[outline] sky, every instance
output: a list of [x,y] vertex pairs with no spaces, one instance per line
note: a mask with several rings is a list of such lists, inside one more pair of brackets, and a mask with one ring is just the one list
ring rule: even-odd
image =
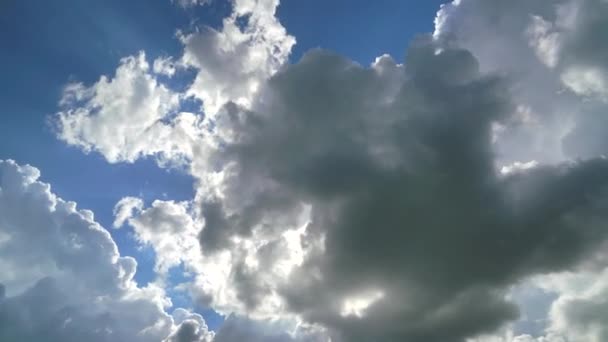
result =
[[0,241],[0,341],[12,341],[315,342],[602,342],[608,340],[608,226],[608,140],[608,3],[604,0],[457,0],[452,1],[364,0],[109,0],[7,1],[0,2]]

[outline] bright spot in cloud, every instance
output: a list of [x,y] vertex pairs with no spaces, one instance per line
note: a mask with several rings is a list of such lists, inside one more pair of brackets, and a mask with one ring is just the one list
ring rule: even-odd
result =
[[350,297],[345,300],[340,314],[344,317],[349,316],[355,316],[359,318],[364,317],[367,309],[376,302],[385,297],[383,291],[371,291],[356,296]]

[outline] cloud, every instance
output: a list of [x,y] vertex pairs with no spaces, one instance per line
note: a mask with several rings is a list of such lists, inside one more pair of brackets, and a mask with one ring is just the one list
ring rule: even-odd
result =
[[[480,72],[475,58],[465,50],[441,47],[423,37],[410,48],[404,67],[383,56],[368,69],[327,51],[312,51],[299,62],[272,77],[251,110],[232,106],[218,124],[218,129],[239,133],[210,156],[224,168],[219,184],[221,197],[205,196],[209,189],[201,188],[192,205],[200,204],[200,211],[189,214],[204,221],[200,236],[201,252],[185,262],[198,276],[193,291],[199,291],[208,304],[224,312],[247,312],[257,317],[302,317],[306,322],[323,325],[336,340],[360,340],[463,341],[467,337],[494,330],[518,316],[516,304],[508,299],[509,286],[534,274],[571,269],[607,239],[601,228],[605,211],[602,186],[606,186],[608,162],[601,159],[552,166],[517,162],[504,173],[495,166],[491,131],[494,123],[507,121],[514,112],[506,80]],[[290,255],[295,261],[281,267],[280,262]],[[290,246],[286,230],[296,237]]]
[[[580,273],[606,244],[608,163],[604,156],[604,67],[602,31],[606,3],[600,0],[508,1],[459,0],[443,6],[437,16],[435,33],[413,40],[403,65],[384,55],[367,67],[325,50],[312,50],[294,65],[285,64],[294,40],[274,17],[278,0],[237,1],[220,31],[206,28],[178,35],[185,49],[181,58],[157,60],[151,74],[143,56],[124,59],[112,82],[105,77],[92,87],[68,86],[59,122],[75,123],[62,126],[60,137],[68,143],[100,152],[111,162],[133,160],[150,154],[182,161],[196,181],[196,197],[186,202],[156,201],[146,209],[139,199],[125,198],[115,208],[116,227],[128,222],[140,242],[155,248],[159,275],[180,264],[194,277],[185,287],[198,302],[229,316],[214,340],[341,341],[545,341],[605,339],[603,290],[559,289],[543,336],[524,335],[511,329],[523,310],[513,295],[513,288],[542,274]],[[169,107],[150,106],[135,123],[126,114],[134,102],[149,101],[154,105],[160,97],[193,96],[203,101],[202,115],[182,113],[172,119]],[[197,75],[185,94],[175,95],[158,82],[154,72],[171,76],[181,68],[195,68]],[[209,337],[199,317],[191,316],[171,331],[173,340],[194,340]],[[116,133],[110,140],[86,130],[89,121]],[[117,105],[100,95],[106,87],[121,100]],[[149,96],[118,89],[139,89],[140,82]]]
[[18,165],[13,161],[0,161],[0,246],[2,282],[0,300],[0,340],[7,341],[161,341],[174,330],[184,328],[177,327],[171,315],[164,311],[171,304],[163,290],[152,284],[143,288],[137,286],[133,279],[137,264],[133,258],[121,256],[109,233],[95,221],[90,211],[77,209],[76,203],[65,201],[52,193],[49,185],[38,180],[40,173],[35,167]]
[[[531,291],[549,294],[554,298],[549,304],[549,311],[545,318],[544,330],[531,334],[515,335],[512,328],[502,333],[490,335],[480,338],[469,340],[473,342],[572,342],[584,341],[597,342],[604,341],[607,337],[606,322],[608,318],[607,311],[608,306],[604,298],[608,289],[607,279],[606,275],[608,271],[604,262],[603,266],[584,267],[573,272],[564,272],[537,276],[526,282],[526,288]],[[600,255],[605,257],[605,253],[600,251]]]
[[87,152],[93,150],[100,152],[109,162],[126,161],[133,161],[141,156],[163,151],[154,143],[167,127],[161,120],[167,118],[169,112],[175,110],[178,102],[178,96],[159,83],[148,73],[149,67],[143,52],[138,55],[122,59],[114,78],[102,76],[99,81],[89,88],[80,83],[74,83],[66,86],[61,103],[64,108],[56,117],[59,138],[71,145],[78,146]]
[[[94,84],[88,87],[81,83],[68,84],[65,88],[60,102],[61,110],[51,117],[51,122],[55,128],[58,138],[70,145],[80,148],[86,153],[93,151],[100,153],[109,163],[132,162],[140,158],[153,156],[161,166],[182,166],[196,154],[204,153],[193,142],[205,139],[202,118],[192,113],[177,112],[180,96],[159,82],[155,74],[151,72],[143,51],[138,56],[132,56],[122,59],[113,77],[103,76]],[[170,73],[171,69],[163,62],[155,60],[155,73]]]
[[556,66],[560,70],[562,82],[573,91],[581,95],[599,98],[604,101],[608,100],[608,72],[605,62],[608,52],[603,33],[608,27],[608,21],[605,16],[608,12],[608,4],[602,0],[589,0],[585,1],[571,1],[558,5],[556,18],[553,24],[555,28],[553,34],[561,40],[556,48],[559,60]]
[[560,297],[554,304],[552,310],[552,323],[548,330],[554,334],[559,334],[566,337],[567,340],[574,341],[585,341],[596,342],[605,341],[608,337],[608,303],[606,300],[606,296],[608,289],[608,283],[606,277],[606,270],[598,274],[583,274],[575,275],[579,278],[586,278],[590,285],[583,291],[577,291],[563,292]]
[[[445,5],[438,15],[435,37],[439,40],[466,47],[477,57],[484,69],[503,72],[516,81],[512,98],[527,113],[520,124],[501,127],[497,147],[503,159],[535,160],[546,161],[552,149],[555,160],[570,158],[588,159],[606,155],[606,123],[604,119],[606,66],[604,55],[606,48],[603,28],[606,24],[604,12],[608,9],[606,2],[589,0],[532,2],[516,1],[485,1],[464,0]],[[528,341],[564,341],[568,339],[574,341],[602,340],[601,331],[594,327],[603,319],[600,313],[594,317],[567,313],[567,305],[561,304],[582,296],[585,291],[580,288],[567,291],[557,291],[559,298],[555,303],[545,326],[549,331],[543,336],[536,335],[521,339]],[[575,272],[592,284],[598,276],[579,270]],[[511,341],[514,336],[499,341]],[[508,141],[519,141],[521,146]],[[540,145],[537,153],[531,153]],[[565,279],[573,279],[566,274]]]
[[[91,86],[76,82],[66,85],[60,103],[60,109],[50,121],[54,125],[59,139],[88,153],[94,151],[103,155],[109,163],[132,162],[143,157],[154,156],[161,165],[182,166],[190,164],[193,169],[206,157],[207,152],[201,143],[213,146],[217,141],[209,136],[227,132],[214,132],[212,118],[228,101],[248,106],[265,82],[286,63],[295,41],[286,31],[275,16],[278,0],[234,0],[232,14],[223,20],[223,25],[219,31],[207,26],[197,27],[192,32],[178,31],[178,37],[183,46],[183,55],[178,58],[167,56],[157,58],[150,67],[144,52],[121,59],[114,76],[103,76]],[[188,69],[195,70],[195,78],[184,93],[176,93],[157,77],[173,77],[178,73]],[[200,99],[203,104],[202,113],[184,113],[178,111],[180,101],[187,98]],[[183,5],[206,3],[198,1],[179,1]]]
[[185,49],[180,61],[183,65],[196,68],[197,72],[194,81],[186,93],[202,100],[205,114],[214,116],[226,102],[231,101],[247,107],[266,79],[276,72],[286,61],[295,42],[294,37],[290,36],[275,16],[279,0],[233,0],[233,13],[223,20],[222,30],[217,31],[209,27],[204,27],[190,33],[181,33],[180,39]]
[[[219,151],[229,165],[239,165],[226,181],[225,202],[237,201],[250,187],[261,188],[265,183],[294,199],[278,202],[313,205],[306,239],[323,241],[321,251],[307,255],[302,265],[294,268],[285,283],[275,289],[252,290],[248,285],[242,293],[245,301],[264,302],[251,296],[278,291],[289,309],[336,331],[338,340],[356,341],[361,340],[460,341],[469,336],[498,328],[504,322],[517,317],[517,308],[505,298],[507,286],[529,275],[571,267],[605,237],[597,223],[604,219],[599,201],[604,194],[595,188],[605,183],[606,160],[569,165],[536,167],[503,178],[495,168],[490,134],[492,123],[507,120],[512,111],[507,85],[501,79],[478,72],[476,60],[465,50],[445,49],[438,53],[432,42],[423,39],[410,48],[400,82],[396,83],[388,77],[400,73],[402,67],[392,63],[393,72],[384,73],[375,66],[364,68],[331,53],[316,50],[270,80],[261,105],[232,123],[240,133],[239,140]],[[255,232],[272,231],[271,220],[278,204],[254,197],[259,219],[249,225]],[[366,303],[365,315],[341,315],[346,302],[363,300],[368,292],[383,294]],[[235,228],[230,235],[246,237],[248,233]],[[251,284],[252,279],[233,278],[237,284]],[[258,189],[259,197],[268,192]],[[549,198],[562,199],[550,204]],[[252,282],[265,284],[260,278]]]
[[[246,334],[255,340],[264,341],[269,334],[289,336],[284,333],[272,332],[257,322],[244,318],[229,318],[231,323],[222,329],[220,337],[214,338],[214,333],[210,332],[202,316],[179,308],[170,315],[164,311],[171,305],[163,290],[153,283],[141,289],[133,280],[137,264],[133,258],[121,256],[109,233],[95,221],[90,211],[77,209],[75,202],[66,202],[51,192],[50,185],[39,181],[40,171],[32,166],[21,166],[9,160],[0,162],[0,246],[2,282],[0,286],[0,339],[8,341],[152,341],[183,342],[240,341],[235,336]],[[132,225],[142,224],[149,217],[157,225],[163,216],[167,225],[156,227],[162,232],[170,222],[180,229],[179,220],[166,216],[172,213],[175,218],[184,212],[180,204],[171,202],[155,202],[152,209],[132,211],[141,214],[137,221],[129,219]],[[127,198],[120,203],[130,208],[140,207],[137,199]],[[196,244],[196,236],[190,239]],[[165,251],[161,245],[158,250]]]
[[294,328],[289,326],[285,326],[281,321],[256,321],[241,317],[230,315],[217,333],[214,342],[233,342],[246,340],[253,342],[315,342],[326,341],[325,337],[312,329],[307,330],[298,328]]
[[601,112],[606,102],[606,71],[605,56],[606,46],[603,34],[607,22],[603,14],[607,9],[606,2],[601,0],[555,0],[539,2],[494,0],[490,1],[463,0],[444,5],[438,15],[436,21],[435,39],[469,49],[480,62],[482,69],[506,73],[514,82],[514,100],[524,111],[525,115],[507,125],[508,129],[502,132],[497,145],[504,163],[510,163],[519,159],[553,162],[576,157],[589,158],[606,154],[606,125],[596,113]]
[[133,197],[125,197],[120,200],[115,206],[113,212],[115,219],[113,223],[113,228],[118,228],[122,227],[128,218],[132,217],[133,214],[142,210],[144,205],[143,200]]
[[[544,333],[538,335],[529,341],[586,341],[595,342],[604,341],[608,336],[608,331],[605,327],[608,319],[608,305],[604,298],[608,289],[607,274],[608,270],[603,262],[601,266],[595,265],[591,267],[586,267],[576,272],[569,272],[540,276],[533,279],[531,286],[556,295],[557,299],[553,301],[547,318],[548,322]],[[605,252],[600,251],[600,255],[605,257]]]
[[176,322],[180,326],[163,342],[210,342],[214,341],[214,333],[209,331],[207,326],[202,316],[198,314],[194,314],[182,309],[176,309],[173,313]]
[[189,212],[188,204],[169,201],[154,201],[150,208],[143,209],[143,201],[137,198],[127,197],[119,201],[115,207],[115,226],[127,221],[134,230],[136,239],[143,245],[151,245],[156,253],[156,267],[158,271],[164,274],[172,267],[177,266],[184,260],[191,260],[196,257],[199,247],[195,240],[201,229],[198,222],[194,222]]

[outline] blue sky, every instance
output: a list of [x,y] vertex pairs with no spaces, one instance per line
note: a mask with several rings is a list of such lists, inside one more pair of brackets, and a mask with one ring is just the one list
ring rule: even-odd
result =
[[[21,164],[31,164],[42,170],[42,180],[51,184],[55,193],[62,197],[77,202],[80,207],[92,210],[101,224],[110,230],[122,254],[136,257],[139,264],[135,279],[142,285],[154,279],[153,264],[155,255],[151,249],[138,247],[128,231],[111,229],[113,207],[123,196],[139,196],[149,203],[156,199],[188,200],[193,197],[192,178],[183,171],[159,169],[151,158],[129,163],[108,164],[98,153],[87,154],[58,140],[48,119],[56,110],[64,86],[72,80],[90,84],[103,75],[112,75],[120,58],[145,50],[150,61],[159,56],[178,56],[182,48],[175,36],[177,29],[203,25],[219,28],[222,20],[232,9],[227,0],[216,0],[207,6],[184,9],[163,0],[101,1],[95,0],[19,1],[13,0],[0,3],[0,39],[3,43],[0,59],[0,134],[0,158],[14,160]],[[389,53],[397,60],[402,60],[409,40],[417,33],[432,31],[432,21],[441,1],[385,0],[371,2],[364,0],[309,1],[285,0],[279,7],[277,16],[290,34],[297,36],[297,43],[290,56],[294,63],[309,49],[318,47],[335,51],[367,66],[380,54]],[[215,326],[214,315],[208,314],[208,325]],[[184,86],[188,79],[176,82],[176,86]],[[183,298],[175,298],[176,303],[183,303]]]

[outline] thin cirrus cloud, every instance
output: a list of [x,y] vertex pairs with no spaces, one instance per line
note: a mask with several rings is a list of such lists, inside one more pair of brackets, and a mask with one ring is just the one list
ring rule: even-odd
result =
[[[201,27],[177,33],[184,54],[148,61],[145,52],[122,59],[114,75],[102,77],[94,84],[70,83],[65,88],[58,112],[51,117],[59,139],[88,153],[100,153],[109,163],[130,162],[153,156],[161,167],[181,168],[195,179],[195,196],[187,201],[157,200],[148,205],[136,197],[126,197],[115,205],[115,228],[130,229],[139,243],[154,248],[158,281],[142,288],[132,281],[136,260],[121,256],[108,233],[94,221],[92,214],[56,197],[34,168],[5,161],[1,164],[0,210],[2,267],[6,272],[0,306],[1,337],[32,341],[44,336],[54,340],[229,341],[339,341],[512,342],[603,341],[608,339],[606,243],[608,169],[605,113],[608,76],[606,34],[608,3],[602,0],[493,1],[458,0],[441,7],[435,21],[435,31],[413,40],[402,63],[385,54],[366,67],[327,50],[313,49],[292,65],[287,61],[295,40],[276,18],[277,0],[233,0],[233,11],[218,30]],[[210,332],[202,316],[185,309],[170,310],[164,280],[179,265],[191,276],[178,286],[197,302],[228,317],[217,332]],[[542,323],[523,329],[535,300],[517,294],[522,289],[545,295]],[[193,69],[194,81],[183,91],[174,90],[162,81]],[[180,111],[180,101],[197,99],[203,104],[193,113]],[[33,311],[42,302],[49,309]]]

